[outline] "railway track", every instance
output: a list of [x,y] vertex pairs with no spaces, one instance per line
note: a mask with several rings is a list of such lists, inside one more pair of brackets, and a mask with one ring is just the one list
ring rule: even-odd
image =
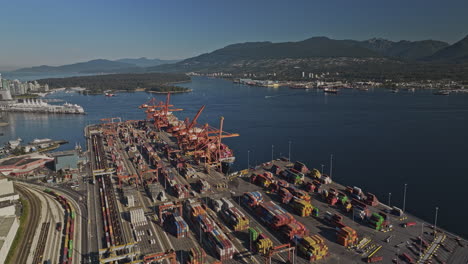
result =
[[26,198],[29,202],[30,214],[27,221],[25,223],[24,237],[20,242],[17,248],[11,263],[26,263],[29,255],[31,251],[31,247],[34,237],[36,229],[40,220],[41,206],[40,200],[35,198],[37,197],[34,194],[26,188],[20,185],[16,184],[15,185],[16,190]]
[[[47,248],[44,256],[48,256],[50,261],[53,263],[58,260],[58,254],[60,254],[60,243],[62,236],[63,231],[56,234],[53,230],[51,239],[46,241],[47,245]],[[48,210],[50,217],[51,223],[54,228],[59,221],[65,227],[64,219],[59,219],[61,218],[53,214],[52,207],[58,212],[65,214],[61,205],[60,206],[54,197],[47,194],[45,194]]]
[[42,264],[46,244],[49,230],[50,226],[50,222],[44,222],[42,225],[38,243],[36,249],[33,260],[32,264]]

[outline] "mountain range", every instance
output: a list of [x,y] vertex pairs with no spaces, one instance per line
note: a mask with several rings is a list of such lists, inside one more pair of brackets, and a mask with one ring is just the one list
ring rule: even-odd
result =
[[16,73],[112,73],[135,72],[145,72],[144,68],[159,65],[178,62],[177,60],[148,59],[143,57],[141,58],[125,58],[112,61],[112,60],[99,59],[59,66],[49,66],[45,65],[20,69],[13,71]]
[[272,70],[288,67],[301,67],[308,70],[343,67],[369,67],[376,64],[382,65],[387,63],[396,65],[407,64],[433,64],[468,63],[468,36],[451,46],[445,42],[434,40],[410,41],[403,40],[398,42],[376,38],[363,41],[349,40],[336,40],[325,37],[313,37],[302,41],[277,43],[267,42],[251,42],[229,45],[223,48],[175,63],[150,67],[146,70],[153,71],[166,71],[170,72],[179,71],[222,71],[251,70],[255,69]]
[[277,43],[269,42],[252,42],[233,44],[217,50],[194,57],[179,61],[141,58],[134,59],[130,58],[115,60],[115,61],[100,59],[60,66],[42,66],[19,69],[14,73],[80,73],[84,74],[101,73],[130,73],[157,72],[224,71],[263,70],[267,71],[290,68],[303,68],[308,70],[325,69],[333,69],[350,67],[371,68],[375,65],[392,65],[395,69],[399,65],[420,65],[463,64],[468,63],[468,36],[463,39],[451,45],[445,42],[434,40],[410,41],[393,41],[377,38],[362,41],[350,40],[336,40],[325,37],[313,37],[302,41]]

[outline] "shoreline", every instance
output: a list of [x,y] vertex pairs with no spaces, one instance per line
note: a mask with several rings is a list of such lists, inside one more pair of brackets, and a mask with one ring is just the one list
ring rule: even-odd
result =
[[193,91],[193,89],[189,89],[185,91],[163,91],[165,92],[161,91],[145,91],[143,92],[158,94],[165,94],[169,93],[174,94],[185,93],[189,93]]

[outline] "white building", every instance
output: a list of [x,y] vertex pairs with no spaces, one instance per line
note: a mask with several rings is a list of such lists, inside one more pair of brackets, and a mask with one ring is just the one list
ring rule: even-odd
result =
[[1,177],[0,180],[0,202],[9,201],[11,202],[19,199],[19,195],[15,193],[13,185],[13,182],[3,177]]
[[13,241],[15,237],[19,226],[19,222],[16,216],[0,216],[0,263],[4,263],[10,249]]

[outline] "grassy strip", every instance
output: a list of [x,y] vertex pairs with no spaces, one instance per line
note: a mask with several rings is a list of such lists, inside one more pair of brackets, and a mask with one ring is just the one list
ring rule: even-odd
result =
[[23,230],[25,226],[26,223],[25,223],[28,218],[29,212],[29,202],[25,199],[20,199],[21,202],[23,206],[22,214],[20,218],[20,224],[16,234],[9,251],[5,261],[5,264],[10,264],[12,258],[15,254],[16,248],[18,244],[23,238],[24,234]]

